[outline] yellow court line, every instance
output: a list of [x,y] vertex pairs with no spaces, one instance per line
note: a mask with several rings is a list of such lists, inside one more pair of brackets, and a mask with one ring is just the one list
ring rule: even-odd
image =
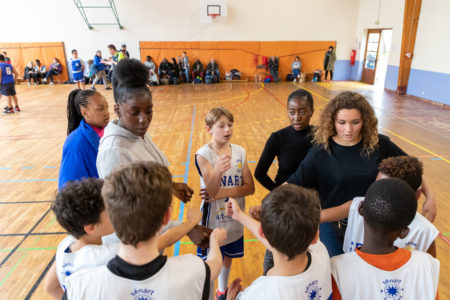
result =
[[441,156],[415,143],[392,131],[385,128],[380,128],[401,139],[402,140],[407,142],[430,154],[443,160],[448,163],[450,163],[450,160],[448,160]]
[[[406,138],[392,131],[382,127],[379,128],[388,132],[406,142],[434,156],[439,158],[448,163],[450,163],[450,160],[448,160],[441,156],[422,146],[417,144]],[[308,91],[313,94],[318,96],[328,102],[330,101],[330,100],[306,88],[295,83],[292,83],[295,85]]]

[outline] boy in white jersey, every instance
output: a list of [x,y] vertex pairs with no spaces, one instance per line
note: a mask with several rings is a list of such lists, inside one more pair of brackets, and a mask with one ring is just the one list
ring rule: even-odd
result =
[[[237,295],[238,300],[262,299],[294,299],[298,300],[321,299],[325,300],[330,299],[332,290],[330,274],[330,259],[326,247],[318,239],[318,231],[320,215],[320,202],[316,192],[295,185],[287,184],[276,188],[263,199],[260,214],[261,223],[247,215],[242,211],[235,200],[231,199],[227,205],[227,213],[246,227],[273,253],[274,261],[274,267],[268,270],[267,274],[258,278],[242,292]],[[230,288],[227,300],[233,300],[236,293],[240,289],[235,280]]]
[[[423,164],[417,158],[408,156],[399,156],[385,159],[379,164],[377,180],[385,178],[393,177],[401,179],[410,185],[412,189],[416,191],[416,197],[419,199],[421,192],[423,169]],[[410,250],[418,250],[427,252],[436,258],[436,249],[435,240],[439,233],[435,226],[422,215],[416,212],[414,219],[409,226],[409,233],[405,238],[395,240],[394,245],[400,248],[404,248]],[[362,215],[358,211],[364,200],[364,197],[358,197],[353,200],[349,210],[348,221],[348,226],[345,234],[343,251],[346,253],[352,251],[363,244],[364,232],[363,222],[364,222]]]
[[72,74],[74,82],[76,83],[77,89],[84,89],[85,87],[85,83],[84,74],[85,66],[83,60],[80,58],[78,56],[77,50],[73,49],[72,52],[73,57],[71,59]]
[[379,180],[372,184],[367,191],[365,199],[361,206],[360,210],[364,218],[364,245],[352,252],[333,257],[331,261],[331,267],[333,278],[333,299],[387,299],[430,300],[438,298],[437,290],[439,275],[439,261],[427,253],[419,251],[411,251],[394,246],[394,241],[398,238],[404,238],[408,233],[408,226],[415,217],[417,206],[417,200],[414,190],[403,180],[396,178],[388,178]]
[[[245,196],[253,194],[255,190],[253,179],[247,163],[245,150],[240,146],[229,143],[233,133],[233,126],[234,118],[231,112],[221,106],[210,110],[205,118],[206,130],[212,137],[211,141],[196,152],[195,161],[200,176],[201,188],[206,190],[209,198],[203,201],[202,206],[203,215],[202,224],[212,229],[223,228],[227,230],[227,238],[225,245],[220,248],[224,258],[223,265],[218,280],[218,289],[215,298],[219,300],[225,299],[232,259],[244,256],[243,238],[243,225],[226,215],[225,206],[229,197],[234,197],[242,210],[245,206]],[[205,257],[206,251],[198,247],[197,255]]]
[[[104,180],[96,179],[88,179],[80,182],[71,182],[57,194],[56,198],[52,205],[52,209],[59,224],[71,234],[61,241],[57,249],[55,262],[50,270],[46,279],[45,291],[56,299],[61,299],[68,276],[81,270],[98,266],[106,265],[118,253],[120,241],[115,234],[105,208],[101,192]],[[187,213],[187,222],[169,230],[158,238],[158,250],[162,251],[167,247],[173,244],[199,223],[202,214],[196,209],[189,209]]]
[[70,182],[58,193],[54,202],[52,203],[51,208],[55,215],[58,223],[71,234],[61,241],[57,248],[55,262],[51,268],[46,279],[45,290],[56,299],[61,299],[63,295],[67,279],[70,275],[83,269],[105,264],[118,253],[118,244],[102,245],[102,236],[110,235],[114,231],[108,216],[107,215],[101,194],[103,184],[102,180],[90,178],[81,182]]
[[120,242],[118,255],[109,261],[107,266],[103,266],[81,271],[71,276],[67,282],[67,288],[63,299],[151,299],[155,300],[168,299],[186,299],[191,300],[208,299],[210,279],[214,280],[218,275],[222,261],[220,253],[220,243],[226,239],[226,232],[222,229],[214,230],[210,237],[210,252],[206,262],[191,254],[170,258],[160,255],[158,247],[158,236],[163,226],[169,222],[171,214],[172,192],[172,176],[166,167],[153,162],[144,162],[140,163],[131,163],[116,170],[106,177],[102,192],[106,208]]

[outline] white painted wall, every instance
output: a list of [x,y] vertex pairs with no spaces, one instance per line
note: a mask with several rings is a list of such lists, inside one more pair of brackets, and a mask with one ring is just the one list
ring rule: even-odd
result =
[[[349,59],[350,51],[354,46],[359,0],[280,0],[275,2],[267,0],[228,0],[228,17],[217,20],[210,24],[200,23],[200,0],[115,0],[121,23],[126,27],[122,31],[115,27],[96,26],[93,31],[88,29],[72,0],[41,0],[37,1],[23,0],[2,0],[2,7],[8,7],[9,14],[3,13],[0,22],[0,28],[8,28],[0,33],[0,41],[6,42],[57,41],[65,42],[67,57],[71,57],[70,50],[75,47],[82,58],[87,59],[93,56],[98,48],[106,53],[106,46],[111,43],[117,46],[125,42],[132,56],[139,57],[138,41],[227,41],[231,40],[254,41],[295,40],[308,41],[337,40],[337,59]],[[94,22],[107,22],[113,20],[111,10],[88,10],[88,17]],[[88,5],[105,4],[107,0],[82,0]]]
[[422,4],[417,33],[414,54],[412,62],[412,68],[417,69],[450,74],[450,61],[449,57],[450,49],[450,1],[446,0],[425,0]]
[[[388,64],[391,65],[399,66],[400,59],[403,23],[403,17],[405,0],[360,0],[356,30],[356,38],[360,43],[360,48],[357,54],[357,59],[362,60],[364,59],[364,54],[368,29],[387,28],[392,28],[393,32],[392,37],[392,41]],[[379,24],[375,24],[377,20]]]

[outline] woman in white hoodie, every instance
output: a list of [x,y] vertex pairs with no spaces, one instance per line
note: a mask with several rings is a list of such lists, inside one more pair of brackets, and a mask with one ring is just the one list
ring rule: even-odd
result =
[[[119,119],[112,120],[105,129],[104,134],[100,142],[97,160],[97,167],[100,178],[104,178],[119,166],[132,162],[141,161],[154,161],[164,166],[168,166],[168,161],[166,157],[159,148],[155,145],[147,131],[152,119],[153,111],[152,95],[146,84],[148,79],[149,72],[145,65],[139,61],[134,59],[123,59],[116,66],[114,70],[113,86],[115,103],[114,110]],[[187,184],[183,183],[173,182],[173,194],[178,198],[185,203],[191,199],[193,191]],[[189,238],[194,239],[201,245],[207,245],[208,231],[202,227],[196,226]]]

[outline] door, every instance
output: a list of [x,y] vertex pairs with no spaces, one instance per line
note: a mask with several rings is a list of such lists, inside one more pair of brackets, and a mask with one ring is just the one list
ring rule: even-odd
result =
[[364,60],[362,77],[362,81],[369,84],[374,84],[376,70],[380,41],[381,33],[382,29],[369,29],[367,36],[366,47]]

